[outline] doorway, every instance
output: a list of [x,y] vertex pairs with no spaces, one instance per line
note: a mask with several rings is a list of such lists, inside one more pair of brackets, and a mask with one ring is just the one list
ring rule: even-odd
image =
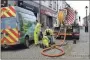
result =
[[52,28],[53,26],[53,20],[51,16],[47,16],[47,20],[46,23],[49,28]]

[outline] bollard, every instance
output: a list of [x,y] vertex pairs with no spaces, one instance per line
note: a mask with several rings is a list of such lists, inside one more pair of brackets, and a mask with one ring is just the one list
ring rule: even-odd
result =
[[85,27],[85,32],[88,32],[88,27]]
[[76,44],[76,39],[74,39],[73,42],[73,44]]

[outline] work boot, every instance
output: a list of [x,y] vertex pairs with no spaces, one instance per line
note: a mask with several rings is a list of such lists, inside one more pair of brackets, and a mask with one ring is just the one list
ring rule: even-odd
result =
[[43,49],[48,47],[44,45],[43,44]]
[[43,46],[43,44],[40,44],[40,48],[44,47]]
[[48,43],[51,45],[55,44],[55,42],[51,42],[53,43]]
[[35,44],[35,46],[38,46],[40,44]]

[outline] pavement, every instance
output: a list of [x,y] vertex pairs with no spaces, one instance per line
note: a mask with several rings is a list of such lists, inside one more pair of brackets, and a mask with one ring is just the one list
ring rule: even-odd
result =
[[[85,33],[84,31],[84,27],[82,30],[81,28],[80,35],[80,40],[78,40],[76,44],[75,43],[74,45],[72,40],[67,40],[67,44],[64,46],[61,47],[65,50],[65,54],[63,56],[57,57],[48,57],[44,56],[40,53],[42,49],[38,46],[33,45],[35,44],[30,45],[30,48],[28,49],[26,49],[21,46],[15,47],[16,48],[11,48],[4,50],[4,48],[1,52],[1,56],[2,60],[71,60],[69,59],[77,60],[75,59],[80,60],[89,60],[89,55],[90,57],[89,52],[89,33]],[[60,52],[61,51],[59,51],[55,49],[52,50],[47,52],[48,53],[52,54]],[[57,45],[60,41],[61,40],[56,40]]]

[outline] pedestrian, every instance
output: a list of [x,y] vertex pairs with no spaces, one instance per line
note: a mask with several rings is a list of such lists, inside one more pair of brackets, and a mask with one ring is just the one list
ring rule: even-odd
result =
[[43,36],[42,40],[43,46],[44,47],[49,47],[49,40],[47,36]]

